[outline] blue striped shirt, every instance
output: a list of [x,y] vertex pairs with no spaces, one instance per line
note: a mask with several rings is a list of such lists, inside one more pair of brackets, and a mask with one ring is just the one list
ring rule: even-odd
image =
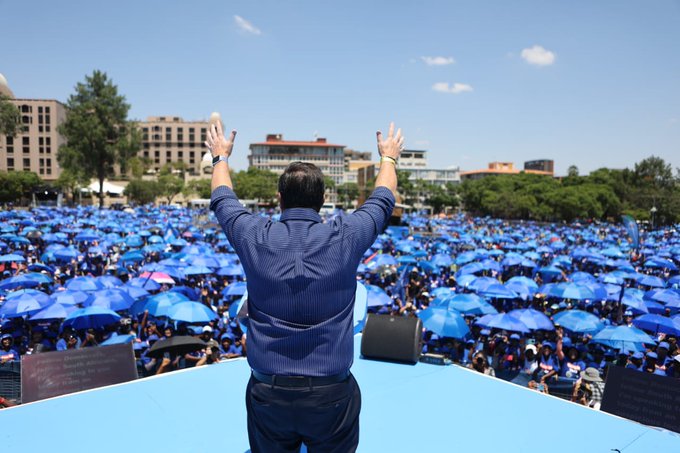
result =
[[247,348],[249,365],[256,371],[272,375],[329,376],[349,370],[353,359],[353,311],[356,286],[356,270],[363,255],[386,226],[396,201],[390,190],[379,186],[361,207],[351,214],[324,223],[316,211],[309,208],[293,208],[284,210],[279,223],[247,212],[240,203],[232,190],[223,185],[213,190],[210,206],[240,259],[247,277],[249,322]]

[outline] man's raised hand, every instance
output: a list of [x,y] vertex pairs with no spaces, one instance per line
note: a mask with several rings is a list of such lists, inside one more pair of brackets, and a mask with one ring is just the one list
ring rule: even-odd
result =
[[212,124],[209,130],[205,144],[211,152],[212,156],[224,156],[228,157],[231,155],[236,134],[236,130],[231,131],[229,139],[226,139],[222,130],[221,124],[219,121]]
[[394,124],[393,121],[390,125],[388,135],[386,139],[383,136],[381,131],[377,131],[377,138],[378,150],[381,157],[385,156],[390,157],[396,160],[399,158],[401,152],[404,148],[404,138],[401,134],[401,129],[397,129],[396,136],[394,133]]

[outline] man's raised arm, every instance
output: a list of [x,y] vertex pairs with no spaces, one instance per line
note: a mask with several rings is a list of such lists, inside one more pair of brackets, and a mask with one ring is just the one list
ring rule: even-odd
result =
[[387,187],[396,197],[397,183],[397,178],[396,167],[398,159],[404,147],[404,138],[401,134],[401,129],[397,129],[396,136],[394,133],[394,122],[390,123],[388,135],[384,140],[381,130],[377,132],[378,149],[380,156],[380,168],[375,183],[375,187]]

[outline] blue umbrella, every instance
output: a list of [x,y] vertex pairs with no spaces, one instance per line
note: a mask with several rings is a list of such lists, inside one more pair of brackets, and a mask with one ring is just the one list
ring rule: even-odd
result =
[[379,307],[385,305],[391,304],[392,300],[388,294],[381,288],[374,285],[366,285],[367,295],[367,307]]
[[593,337],[592,342],[603,344],[616,349],[639,350],[641,345],[648,344],[656,344],[655,340],[641,330],[634,327],[622,326],[613,327],[609,325]]
[[485,300],[476,294],[455,294],[447,297],[436,299],[433,301],[432,306],[443,307],[468,315],[477,315],[496,314],[497,310]]
[[584,299],[594,300],[596,297],[592,289],[585,285],[574,283],[558,283],[551,287],[547,295],[558,298],[565,299],[586,300]]
[[521,321],[531,330],[554,330],[554,326],[552,322],[545,314],[534,309],[518,309],[510,311],[508,314],[515,317]]
[[186,276],[191,275],[201,275],[210,274],[214,273],[214,271],[206,266],[198,265],[187,266],[183,271],[183,272]]
[[600,331],[604,326],[598,317],[590,313],[583,311],[573,309],[575,310],[565,310],[553,316],[553,320],[554,324],[559,324],[566,329],[575,333],[584,333],[593,334]]
[[372,268],[375,266],[398,266],[397,260],[392,256],[388,254],[378,254],[372,261],[368,263],[369,267]]
[[24,257],[20,255],[16,254],[8,254],[0,256],[0,263],[9,262],[24,262],[26,261]]
[[485,297],[499,299],[515,299],[519,297],[517,293],[500,283],[494,283],[479,291],[477,293]]
[[644,299],[656,301],[664,304],[670,307],[675,308],[680,307],[680,293],[677,292],[671,289],[655,289],[649,291],[644,294]]
[[430,263],[436,266],[443,267],[449,267],[454,264],[453,263],[453,259],[449,255],[439,253],[441,254],[438,254],[434,255],[430,261]]
[[66,281],[65,286],[67,289],[77,291],[94,291],[104,289],[103,285],[93,277],[84,276],[82,277],[76,277],[72,279]]
[[127,246],[132,247],[139,247],[143,246],[144,242],[142,238],[136,235],[132,235],[125,238],[124,242]]
[[497,279],[489,277],[478,277],[470,283],[467,287],[472,290],[478,292],[485,289],[490,286],[496,284],[501,283]]
[[126,285],[132,287],[142,288],[147,291],[156,291],[160,289],[161,285],[153,279],[149,278],[143,278],[137,277],[129,280]]
[[445,287],[439,287],[431,291],[432,296],[436,298],[444,297],[450,295],[454,294],[454,290],[453,288]]
[[538,290],[538,284],[533,280],[527,277],[521,276],[516,276],[511,278],[506,282],[509,283],[520,283],[526,286],[531,289]]
[[123,282],[118,278],[114,276],[108,275],[103,275],[105,276],[96,277],[96,280],[105,288],[112,288],[117,287],[123,285]]
[[574,272],[568,277],[571,282],[584,284],[587,283],[593,283],[597,280],[596,279],[593,275],[586,272]]
[[220,264],[218,260],[212,256],[208,256],[196,255],[187,258],[187,261],[193,266],[202,267],[219,268]]
[[144,260],[144,255],[141,251],[135,250],[131,251],[129,251],[122,255],[120,259],[121,262],[140,262]]
[[0,309],[0,317],[4,317],[8,318],[19,317],[38,311],[45,307],[49,303],[46,297],[42,300],[34,295],[25,293],[7,300],[5,302]]
[[78,259],[78,257],[82,256],[82,253],[77,250],[73,248],[62,248],[53,253],[56,260],[64,262],[69,262]]
[[642,274],[637,280],[638,284],[645,286],[659,288],[665,288],[666,284],[663,279],[655,276],[647,275]]
[[180,286],[175,286],[170,289],[171,292],[177,292],[184,295],[185,296],[190,300],[194,300],[194,301],[198,300],[199,296],[199,295],[195,289],[191,287],[179,285]]
[[128,293],[120,289],[107,289],[96,291],[91,293],[85,303],[86,306],[97,306],[109,308],[115,311],[126,310],[130,308],[135,301]]
[[113,336],[101,343],[100,346],[114,345],[119,344],[124,344],[131,343],[135,340],[136,336],[131,334],[126,334],[120,335]]
[[222,291],[222,295],[226,297],[238,296],[242,296],[245,292],[247,288],[246,282],[234,282],[229,285]]
[[35,272],[47,272],[51,274],[54,274],[54,269],[49,266],[39,263],[35,263],[28,266],[28,270]]
[[140,287],[132,286],[126,284],[118,288],[126,292],[135,299],[140,299],[150,295],[150,293],[145,289]]
[[506,313],[501,314],[491,315],[486,316],[482,319],[478,320],[476,324],[491,328],[524,333],[528,333],[530,330],[527,325],[517,318]]
[[8,278],[4,280],[0,281],[0,290],[9,290],[19,288],[34,288],[42,284],[38,281],[27,278],[25,274],[21,274],[13,277]]
[[676,323],[670,318],[655,314],[646,314],[639,316],[632,321],[634,325],[639,328],[654,333],[654,334],[661,333],[676,335],[680,335],[680,323]]
[[461,315],[445,308],[437,307],[430,307],[418,313],[418,317],[422,320],[424,327],[442,337],[447,337],[461,339],[469,334],[469,328]]
[[70,314],[63,322],[63,326],[69,326],[77,330],[93,328],[95,329],[107,326],[116,323],[120,320],[121,316],[109,309],[97,306],[92,306],[77,310]]
[[63,319],[78,309],[72,306],[65,306],[58,303],[54,303],[36,312],[30,316],[30,320],[34,321],[41,320],[50,320]]
[[216,313],[206,306],[201,303],[190,301],[176,304],[170,307],[167,311],[167,317],[176,321],[181,321],[189,323],[206,323],[218,317]]
[[189,301],[189,299],[184,295],[178,292],[167,291],[153,296],[148,299],[140,310],[132,309],[138,314],[148,309],[150,315],[157,317],[167,316],[167,312],[170,307],[177,304]]
[[222,276],[244,276],[244,270],[241,264],[237,264],[230,264],[230,265],[222,267],[218,270],[217,275]]
[[66,290],[64,291],[58,291],[54,293],[49,296],[50,303],[63,305],[67,306],[71,306],[84,303],[87,298],[89,297],[87,293],[80,291]]
[[623,297],[621,299],[622,304],[629,307],[633,310],[639,313],[649,313],[649,308],[643,299],[634,296],[628,293],[624,293]]

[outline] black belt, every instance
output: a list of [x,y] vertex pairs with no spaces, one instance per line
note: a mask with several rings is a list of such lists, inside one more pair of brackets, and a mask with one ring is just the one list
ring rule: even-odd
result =
[[311,387],[328,385],[341,382],[347,379],[350,375],[349,370],[335,375],[319,377],[299,376],[292,376],[270,375],[265,374],[252,370],[252,376],[257,380],[266,384],[285,387]]

